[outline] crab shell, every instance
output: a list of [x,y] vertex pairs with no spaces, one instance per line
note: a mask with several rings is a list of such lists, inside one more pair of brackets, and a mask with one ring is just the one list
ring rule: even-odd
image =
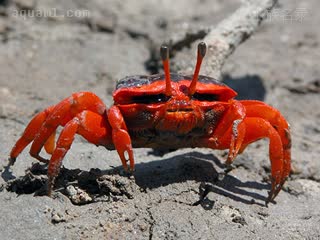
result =
[[238,94],[234,90],[210,77],[203,76],[199,76],[198,80],[196,93],[190,96],[188,90],[190,84],[193,76],[186,76],[175,74],[170,75],[172,90],[172,96],[166,96],[165,91],[166,87],[165,76],[161,74],[149,76],[132,76],[124,78],[117,83],[116,90],[113,95],[114,103],[120,110],[126,123],[134,147],[168,148],[199,147],[199,138],[202,139],[211,135],[230,104],[227,102]]

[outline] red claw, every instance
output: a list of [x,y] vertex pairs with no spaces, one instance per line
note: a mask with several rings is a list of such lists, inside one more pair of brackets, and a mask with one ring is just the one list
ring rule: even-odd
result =
[[110,124],[112,128],[112,137],[113,143],[119,155],[122,162],[123,167],[127,172],[127,160],[125,154],[126,153],[127,153],[130,161],[130,171],[133,172],[134,170],[134,162],[133,153],[130,135],[129,134],[125,123],[121,113],[118,107],[114,106],[109,109],[108,114],[108,119]]

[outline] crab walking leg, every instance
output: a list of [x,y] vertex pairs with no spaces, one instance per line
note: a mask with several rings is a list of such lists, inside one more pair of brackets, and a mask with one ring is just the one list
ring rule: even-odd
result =
[[91,143],[104,146],[108,148],[112,147],[111,129],[105,117],[93,112],[87,111],[83,111],[65,125],[57,141],[57,145],[53,152],[53,153],[49,162],[48,171],[48,195],[51,195],[52,189],[54,183],[54,179],[58,176],[63,159],[66,154],[70,148],[74,139],[76,133],[82,136]]
[[125,123],[122,114],[117,106],[112,106],[108,111],[108,119],[110,124],[112,128],[112,137],[113,143],[119,155],[122,162],[123,167],[127,172],[127,160],[125,154],[125,152],[127,152],[130,163],[130,171],[134,172],[134,159],[132,147],[131,138],[129,134]]
[[[290,132],[289,125],[286,120],[279,111],[269,106],[262,102],[250,100],[239,101],[246,107],[247,117],[257,117],[262,118],[268,121],[278,133],[280,136],[283,148],[283,174],[282,178],[285,180],[290,173],[291,169],[291,137]],[[244,145],[242,151],[245,147]]]
[[76,93],[57,104],[52,110],[43,123],[39,129],[34,139],[30,149],[30,155],[38,160],[43,162],[47,162],[47,160],[38,155],[42,148],[48,140],[52,136],[59,125],[63,126],[80,112],[85,110],[89,110],[97,113],[102,115],[105,114],[106,108],[104,104],[95,94],[88,92],[79,92],[81,93]]
[[233,161],[237,155],[241,147],[245,134],[245,126],[243,122],[245,115],[245,108],[235,100],[220,122],[218,126],[215,130],[213,136],[211,137],[217,145],[212,147],[215,149],[222,149],[229,148],[229,151],[227,159],[226,164],[230,165]]
[[[12,164],[13,165],[16,159],[21,152],[33,141],[37,134],[40,126],[42,125],[48,116],[52,111],[54,107],[55,106],[52,106],[39,113],[35,116],[33,118],[27,126],[24,132],[15,145],[11,151],[10,156],[10,164]],[[52,140],[51,138],[47,145],[46,143],[47,149],[48,151],[52,150]],[[43,161],[46,162],[47,164],[47,161]]]
[[55,178],[58,176],[63,158],[70,148],[73,141],[79,125],[79,118],[75,118],[66,124],[59,137],[57,143],[57,145],[53,153],[49,162],[48,170],[47,175],[48,173],[48,195],[51,196],[53,186]]
[[260,118],[249,117],[244,119],[246,127],[246,134],[243,143],[245,145],[266,137],[270,139],[269,146],[269,154],[271,165],[271,179],[272,185],[270,193],[269,191],[269,196],[266,202],[267,203],[271,201],[276,197],[280,190],[287,176],[283,176],[284,167],[283,169],[284,155],[283,147],[280,135],[278,133],[267,120]]
[[55,140],[56,132],[55,130],[47,140],[45,143],[44,147],[46,152],[51,155],[52,155],[53,152],[55,148]]

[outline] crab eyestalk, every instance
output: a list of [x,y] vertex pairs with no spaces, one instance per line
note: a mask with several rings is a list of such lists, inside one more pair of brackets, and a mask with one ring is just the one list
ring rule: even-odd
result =
[[197,60],[195,69],[192,81],[189,87],[189,94],[192,95],[195,93],[197,81],[198,81],[198,78],[202,61],[206,53],[207,48],[205,43],[204,42],[200,42],[198,45]]
[[172,89],[170,75],[169,58],[169,50],[168,46],[162,45],[160,49],[160,55],[162,60],[165,76],[166,86],[166,90],[165,94],[168,96],[171,96],[172,94]]

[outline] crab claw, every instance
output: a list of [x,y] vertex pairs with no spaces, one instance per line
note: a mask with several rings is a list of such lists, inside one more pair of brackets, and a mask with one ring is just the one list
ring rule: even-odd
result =
[[112,139],[115,147],[119,155],[122,162],[123,168],[124,166],[125,171],[128,171],[127,162],[127,160],[125,155],[127,152],[130,163],[130,172],[134,172],[134,159],[132,146],[131,142],[131,138],[129,134],[125,123],[122,115],[118,107],[116,106],[112,106],[108,111],[108,119],[110,124],[112,128]]

